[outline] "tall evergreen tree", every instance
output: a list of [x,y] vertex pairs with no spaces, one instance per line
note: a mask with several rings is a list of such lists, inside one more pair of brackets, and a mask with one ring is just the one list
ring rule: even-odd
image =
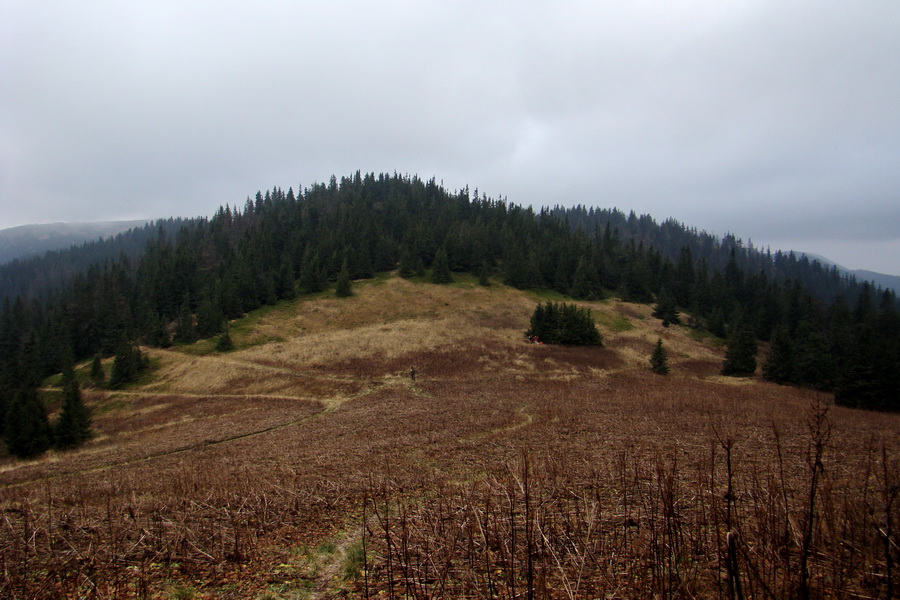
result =
[[747,322],[741,322],[736,327],[729,340],[723,363],[722,374],[727,376],[744,377],[752,376],[755,372],[757,364],[756,360],[757,342],[753,328]]
[[326,283],[322,273],[322,270],[318,252],[311,247],[308,247],[304,255],[299,284],[301,292],[307,294],[311,294],[323,291]]
[[793,345],[789,336],[786,325],[777,327],[771,338],[770,348],[763,366],[762,373],[764,378],[770,381],[781,384],[787,384],[795,382],[795,373]]
[[91,418],[89,409],[84,405],[77,379],[71,369],[66,369],[63,374],[63,404],[54,431],[54,442],[57,448],[64,449],[72,448],[82,444],[91,437]]
[[197,335],[202,338],[208,338],[222,331],[224,320],[224,316],[219,308],[209,297],[205,297],[200,303],[197,309],[196,319],[197,321],[195,330]]
[[348,261],[346,257],[345,257],[342,264],[336,285],[335,294],[338,297],[348,297],[353,295],[349,271]]
[[680,315],[674,299],[665,287],[660,292],[652,314],[653,317],[661,319],[663,327],[668,327],[673,324],[680,324]]
[[91,363],[91,368],[90,375],[92,382],[96,385],[102,385],[105,379],[105,373],[102,364],[101,358],[99,354],[96,354]]
[[197,341],[197,333],[194,322],[194,318],[190,306],[190,300],[186,293],[180,309],[176,326],[175,338],[175,342],[179,344],[191,344]]
[[658,339],[656,346],[650,358],[651,370],[655,373],[661,375],[667,375],[669,372],[667,352],[664,347],[661,339]]
[[216,344],[216,351],[221,352],[228,352],[234,349],[235,347],[234,343],[230,335],[229,329],[226,325]]
[[569,292],[573,298],[594,301],[603,299],[604,295],[598,272],[593,263],[589,261],[588,257],[581,256],[578,261],[575,271],[571,288]]
[[6,420],[6,442],[8,450],[11,454],[19,458],[28,458],[42,453],[51,447],[52,434],[45,407],[38,397],[36,387],[26,386],[16,392],[11,402]]
[[448,256],[445,247],[440,247],[436,253],[432,265],[431,282],[437,284],[445,284],[453,282],[453,278],[449,268]]

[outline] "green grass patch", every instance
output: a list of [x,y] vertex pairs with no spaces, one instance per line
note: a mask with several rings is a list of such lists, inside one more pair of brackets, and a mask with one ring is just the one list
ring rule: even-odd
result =
[[528,295],[540,302],[545,301],[568,301],[572,299],[554,290],[545,288],[527,290]]
[[326,541],[318,545],[315,551],[320,554],[333,554],[338,549],[335,543],[330,541]]
[[203,339],[190,345],[176,346],[172,348],[185,354],[195,356],[202,356],[212,354],[215,352],[215,348],[219,335],[217,335],[211,338]]
[[[471,289],[479,287],[478,277],[470,273],[464,272],[452,272],[452,282],[445,284],[433,284],[436,285],[444,285],[447,287],[459,289]],[[424,283],[431,283],[429,278],[422,278]]]
[[690,329],[688,332],[688,337],[695,341],[712,345],[715,347],[723,347],[727,344],[726,340],[715,335],[708,331],[701,329]]
[[357,540],[347,547],[344,559],[343,568],[343,574],[346,580],[355,580],[359,578],[362,573],[365,563],[365,554],[363,550],[362,540]]
[[626,317],[620,314],[612,314],[604,312],[592,311],[592,314],[597,322],[605,327],[610,329],[615,332],[623,332],[631,330],[635,328],[635,325]]

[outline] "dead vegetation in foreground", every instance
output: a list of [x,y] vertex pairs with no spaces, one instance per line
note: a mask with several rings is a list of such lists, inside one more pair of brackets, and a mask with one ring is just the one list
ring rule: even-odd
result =
[[[351,300],[294,301],[234,328],[237,344],[258,344],[230,354],[158,353],[155,381],[123,393],[91,392],[98,436],[82,449],[21,463],[5,460],[0,467],[0,596],[14,598],[247,598],[271,600],[309,598],[883,598],[896,596],[900,505],[900,417],[831,407],[827,396],[755,381],[741,386],[717,376],[721,351],[692,340],[682,328],[663,329],[639,307],[612,302],[593,304],[607,345],[603,348],[574,349],[524,344],[521,336],[536,299],[512,290],[428,286],[392,279],[360,288]],[[646,360],[660,335],[668,345],[672,376],[650,374]],[[420,374],[415,384],[405,375],[412,364]],[[259,345],[277,331],[280,341]]]

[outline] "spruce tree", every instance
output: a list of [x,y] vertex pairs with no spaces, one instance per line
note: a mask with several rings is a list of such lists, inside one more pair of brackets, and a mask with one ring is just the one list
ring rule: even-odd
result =
[[197,332],[194,324],[193,315],[190,309],[190,299],[186,293],[180,309],[176,327],[175,338],[175,342],[179,344],[191,344],[197,341]]
[[36,388],[28,386],[17,391],[12,399],[6,421],[6,442],[9,452],[18,458],[27,458],[43,453],[51,446],[51,431],[45,407],[38,397]]
[[583,256],[579,258],[573,278],[573,282],[569,294],[574,298],[592,301],[598,300],[602,300],[604,295],[597,270],[592,263]]
[[235,346],[232,339],[230,335],[229,328],[226,326],[223,332],[218,339],[216,346],[216,351],[221,352],[227,352],[233,350]]
[[102,385],[105,379],[105,373],[102,364],[101,358],[99,354],[96,354],[93,359],[91,365],[90,377],[95,385]]
[[666,288],[663,288],[658,296],[657,301],[652,314],[653,317],[661,319],[663,327],[668,327],[673,324],[680,324],[680,314],[675,303],[674,299]]
[[91,437],[91,419],[89,411],[83,402],[77,379],[69,369],[63,372],[63,394],[64,398],[61,410],[55,429],[54,441],[57,448],[62,449],[72,448],[82,444]]
[[667,361],[667,353],[664,347],[661,339],[658,339],[656,346],[650,358],[651,370],[655,373],[661,375],[666,375],[669,373],[669,369]]
[[490,269],[486,261],[482,261],[479,266],[476,274],[478,278],[479,285],[486,287],[490,285],[490,281],[489,277],[490,273]]
[[309,294],[320,292],[325,289],[326,283],[322,274],[321,265],[318,252],[315,251],[309,246],[304,254],[304,257],[299,282],[299,286],[302,293]]
[[219,333],[222,329],[224,320],[224,316],[219,308],[208,298],[204,298],[200,303],[197,310],[196,334],[202,338],[207,338]]
[[793,383],[795,376],[793,345],[788,334],[786,325],[780,325],[771,336],[770,348],[762,370],[763,377],[767,380],[781,384]]
[[338,297],[348,297],[353,295],[347,259],[345,255],[338,277],[336,285],[335,294]]
[[741,323],[736,328],[729,341],[726,351],[722,369],[722,374],[727,376],[744,377],[752,376],[755,372],[757,363],[756,364],[757,341],[752,329],[747,323]]
[[145,358],[139,348],[127,342],[121,342],[115,356],[109,382],[109,386],[114,389],[119,388],[129,383],[137,381],[143,371],[148,367]]
[[573,345],[602,345],[602,339],[589,310],[580,308],[573,304],[547,302],[536,307],[530,321],[530,328],[525,332],[526,337],[550,344]]
[[444,284],[451,283],[453,280],[449,267],[449,263],[447,253],[445,248],[441,246],[436,252],[432,265],[431,282],[437,284]]

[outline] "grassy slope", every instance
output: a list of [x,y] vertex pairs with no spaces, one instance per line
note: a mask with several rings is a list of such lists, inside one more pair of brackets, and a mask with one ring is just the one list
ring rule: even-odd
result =
[[[694,339],[684,327],[663,328],[646,307],[613,300],[584,304],[593,310],[605,340],[604,348],[571,349],[526,344],[522,336],[538,296],[496,285],[484,289],[468,278],[446,287],[387,277],[357,285],[355,297],[302,299],[261,310],[233,324],[231,332],[239,350],[225,354],[213,353],[211,341],[171,350],[148,350],[157,367],[151,380],[124,392],[86,391],[98,436],[80,449],[25,462],[0,462],[0,503],[9,508],[37,507],[28,526],[45,533],[51,566],[78,555],[134,593],[140,584],[115,570],[113,556],[124,557],[162,597],[294,597],[328,595],[349,584],[332,578],[353,536],[349,524],[358,514],[362,497],[388,480],[392,489],[417,490],[427,498],[435,489],[469,483],[504,471],[525,453],[549,460],[564,456],[571,469],[611,470],[625,456],[650,464],[664,455],[687,469],[701,469],[719,437],[735,438],[745,475],[766,458],[750,450],[778,426],[799,478],[802,474],[805,422],[811,403],[829,398],[760,381],[719,377],[722,347]],[[845,459],[834,469],[852,471],[873,441],[897,445],[900,417],[832,408],[833,444]],[[648,358],[658,337],[666,343],[672,374],[665,378],[649,374]],[[0,542],[11,544],[20,525],[8,515],[0,531]],[[416,366],[418,381],[409,381],[409,366]]]

